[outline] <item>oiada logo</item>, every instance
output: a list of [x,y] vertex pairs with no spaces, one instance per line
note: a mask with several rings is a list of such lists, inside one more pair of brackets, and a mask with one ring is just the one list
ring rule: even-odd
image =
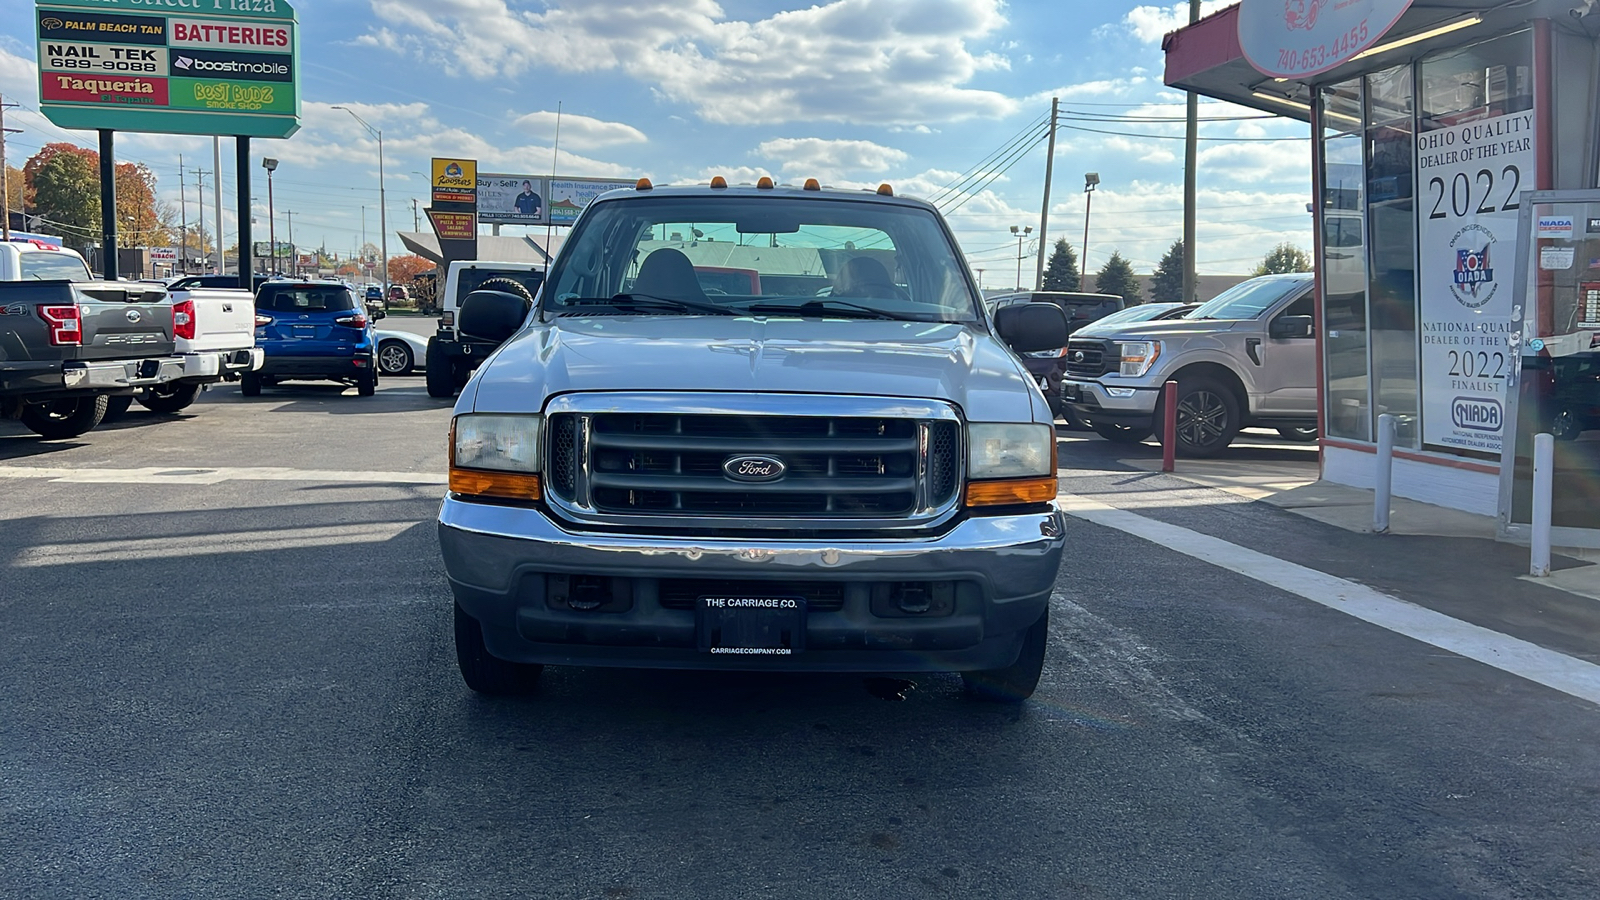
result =
[[1285,0],[1285,11],[1284,15],[1285,23],[1290,30],[1303,29],[1308,31],[1314,28],[1321,10],[1326,4],[1328,0]]
[[739,456],[728,459],[723,465],[724,474],[734,481],[751,482],[771,482],[782,478],[786,471],[786,465],[778,458],[766,456]]
[[1491,245],[1497,240],[1493,233],[1481,225],[1473,224],[1460,229],[1452,240],[1450,246],[1454,256],[1454,269],[1450,286],[1453,295],[1465,308],[1478,309],[1486,305],[1497,293],[1498,287],[1490,256]]
[[1451,402],[1451,418],[1456,427],[1467,430],[1490,432],[1497,432],[1501,430],[1503,417],[1501,404],[1496,400],[1487,398],[1457,397]]

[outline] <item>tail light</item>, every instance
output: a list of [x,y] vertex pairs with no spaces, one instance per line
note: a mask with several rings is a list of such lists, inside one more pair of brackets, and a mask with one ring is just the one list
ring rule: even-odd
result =
[[270,324],[274,321],[272,317],[260,314],[256,314],[254,318],[256,327],[263,327]]
[[359,313],[351,316],[341,317],[335,320],[336,324],[350,328],[361,329],[365,328],[368,323],[367,317],[363,314]]
[[441,326],[448,327],[453,326],[454,322],[454,311],[450,310],[441,312],[439,321]]
[[46,322],[49,329],[50,344],[54,346],[80,346],[82,342],[81,312],[76,305],[40,307],[40,313]]
[[173,305],[173,315],[174,334],[177,339],[194,340],[197,332],[196,317],[196,308],[193,300],[185,300]]

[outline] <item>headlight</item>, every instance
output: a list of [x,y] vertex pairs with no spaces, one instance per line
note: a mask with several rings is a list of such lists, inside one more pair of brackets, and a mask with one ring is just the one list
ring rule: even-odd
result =
[[975,480],[984,479],[1019,478],[1054,475],[1052,463],[1055,436],[1051,427],[1039,424],[1010,424],[976,423],[969,425],[969,477]]
[[1057,358],[1064,357],[1068,352],[1066,347],[1056,349],[1026,352],[1020,355],[1029,358]]
[[537,473],[540,469],[540,449],[539,445],[542,417],[537,415],[488,415],[466,414],[455,418],[452,463],[455,467],[501,471]]
[[1148,373],[1160,355],[1160,343],[1155,341],[1131,341],[1117,343],[1121,360],[1120,375],[1131,377],[1141,377]]

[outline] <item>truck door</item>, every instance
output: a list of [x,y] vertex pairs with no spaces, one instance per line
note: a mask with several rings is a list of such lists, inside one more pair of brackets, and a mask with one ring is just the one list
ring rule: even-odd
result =
[[1271,323],[1279,318],[1301,316],[1314,317],[1313,293],[1309,291],[1267,317],[1264,333],[1259,337],[1260,368],[1257,372],[1257,383],[1262,391],[1259,412],[1270,415],[1315,417],[1317,412],[1317,361],[1315,336],[1273,339]]

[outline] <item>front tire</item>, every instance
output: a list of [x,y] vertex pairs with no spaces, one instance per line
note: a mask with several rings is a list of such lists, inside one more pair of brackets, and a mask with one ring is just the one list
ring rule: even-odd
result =
[[461,608],[458,602],[454,608],[454,634],[459,672],[467,686],[475,692],[488,695],[517,695],[529,693],[535,688],[543,669],[543,665],[515,663],[500,659],[489,653],[484,643],[481,624]]
[[55,440],[73,438],[92,430],[103,420],[109,403],[108,395],[98,394],[90,397],[80,397],[49,401],[39,404],[30,404],[22,411],[21,420],[24,425],[45,439]]
[[378,353],[379,369],[384,376],[400,376],[409,375],[414,369],[414,356],[409,346],[397,339],[381,342]]
[[1092,421],[1089,426],[1105,440],[1116,443],[1129,445],[1141,443],[1153,433],[1154,429],[1150,427],[1131,426],[1112,422],[1104,422]]
[[1000,703],[1018,703],[1031,697],[1035,691],[1041,676],[1049,634],[1049,613],[1047,608],[1035,623],[1024,632],[1022,649],[1016,661],[1009,666],[999,669],[960,673],[968,697],[982,701]]
[[[1177,393],[1176,436],[1160,434],[1162,443],[1175,439],[1177,454],[1197,459],[1213,457],[1225,451],[1242,425],[1238,402],[1232,391],[1214,379],[1203,377],[1181,379]],[[1156,421],[1164,423],[1164,400],[1157,406]]]
[[456,391],[453,376],[453,369],[450,359],[437,344],[435,338],[429,338],[425,358],[425,379],[428,396],[436,398],[445,399],[453,397]]
[[115,421],[125,414],[131,406],[134,397],[130,395],[108,396],[107,409],[101,421],[102,424]]
[[138,397],[139,403],[147,409],[158,414],[174,414],[190,406],[197,398],[200,392],[200,385],[196,383],[170,383],[149,388],[141,392]]

